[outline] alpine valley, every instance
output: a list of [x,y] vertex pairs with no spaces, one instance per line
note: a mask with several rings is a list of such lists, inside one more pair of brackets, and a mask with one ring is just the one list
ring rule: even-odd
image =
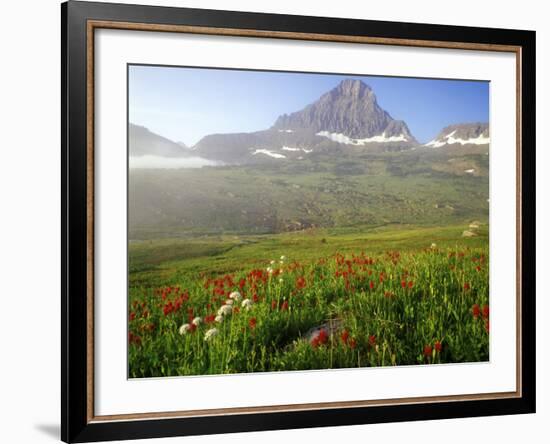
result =
[[488,219],[489,128],[487,123],[459,123],[446,127],[431,141],[423,145],[419,144],[404,121],[396,120],[378,105],[374,91],[362,81],[347,79],[302,110],[280,116],[269,129],[250,133],[214,134],[205,137],[192,147],[166,139],[140,126],[129,123],[130,184],[130,238],[224,234],[264,234],[339,227],[376,226],[391,224],[435,225]]

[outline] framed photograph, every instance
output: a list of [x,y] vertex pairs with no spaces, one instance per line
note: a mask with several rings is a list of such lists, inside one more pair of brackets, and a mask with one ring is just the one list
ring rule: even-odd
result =
[[527,31],[68,1],[62,5],[62,440],[80,442],[526,413],[535,412],[535,32]]

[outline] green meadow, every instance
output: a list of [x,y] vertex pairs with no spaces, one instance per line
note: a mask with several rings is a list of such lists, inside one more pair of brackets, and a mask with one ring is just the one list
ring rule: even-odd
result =
[[488,359],[488,228],[482,224],[476,231],[476,237],[463,238],[464,224],[442,227],[391,226],[347,229],[315,229],[308,232],[253,236],[217,236],[200,239],[163,239],[132,242],[129,247],[130,261],[129,323],[130,333],[129,371],[131,377],[167,376],[338,368],[482,361]]

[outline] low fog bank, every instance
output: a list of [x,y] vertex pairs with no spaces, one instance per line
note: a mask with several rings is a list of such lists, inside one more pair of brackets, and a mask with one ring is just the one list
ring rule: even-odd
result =
[[190,168],[200,168],[206,166],[213,166],[220,165],[220,162],[214,161],[199,157],[183,157],[179,158],[148,155],[143,156],[130,156],[129,161],[129,165],[130,169],[167,169]]

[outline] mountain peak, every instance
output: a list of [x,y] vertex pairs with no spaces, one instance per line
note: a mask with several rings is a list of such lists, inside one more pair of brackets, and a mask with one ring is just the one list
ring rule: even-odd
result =
[[404,122],[394,120],[389,114],[378,105],[375,93],[370,87],[361,80],[353,79],[344,79],[339,84],[312,103],[300,111],[280,116],[274,124],[273,129],[282,130],[309,130],[330,137],[334,140],[356,140],[389,141],[394,141],[415,142]]
[[336,94],[354,97],[359,99],[367,97],[372,97],[376,99],[369,85],[365,84],[363,81],[354,79],[343,79],[331,92]]

